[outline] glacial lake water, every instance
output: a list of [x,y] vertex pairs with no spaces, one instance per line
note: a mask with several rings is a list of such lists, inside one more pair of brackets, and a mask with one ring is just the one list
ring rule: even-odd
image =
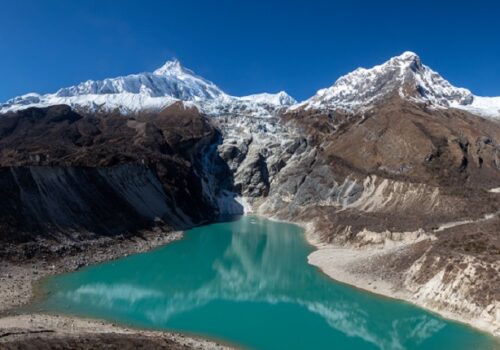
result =
[[253,216],[245,216],[233,221],[213,224],[188,230],[183,239],[150,252],[131,256],[114,261],[85,268],[78,271],[49,278],[43,285],[43,297],[36,308],[46,311],[103,319],[135,327],[183,332],[223,341],[248,349],[428,349],[491,349],[499,347],[494,338],[458,323],[452,322],[407,303],[378,296],[331,280],[307,262],[307,255],[314,249],[306,243],[301,227],[291,224],[276,222]]

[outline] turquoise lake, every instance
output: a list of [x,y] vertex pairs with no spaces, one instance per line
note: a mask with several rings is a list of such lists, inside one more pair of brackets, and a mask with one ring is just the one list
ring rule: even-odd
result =
[[192,229],[186,232],[183,239],[147,253],[135,255],[50,278],[43,285],[43,298],[37,306],[41,310],[103,319],[135,327],[185,332],[223,341],[248,349],[427,349],[492,349],[498,346],[494,338],[458,323],[449,321],[407,303],[378,296],[335,282],[307,263],[307,256],[313,249],[305,240],[302,229],[296,225],[276,222],[253,216],[245,216],[233,221],[213,224]]

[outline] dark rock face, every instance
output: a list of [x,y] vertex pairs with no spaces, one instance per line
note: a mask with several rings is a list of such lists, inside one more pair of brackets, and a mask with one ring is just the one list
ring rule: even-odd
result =
[[139,117],[127,117],[119,115],[81,116],[66,106],[56,106],[43,109],[33,108],[0,117],[0,191],[2,199],[0,206],[0,240],[7,242],[24,242],[42,237],[54,239],[83,239],[101,235],[111,235],[136,232],[140,229],[160,224],[173,229],[181,229],[211,220],[221,214],[241,212],[241,208],[227,192],[232,190],[233,182],[231,174],[226,164],[217,154],[217,144],[221,142],[221,135],[209,122],[194,109],[186,109],[181,104],[170,107],[160,113]]
[[262,153],[248,154],[243,169],[238,178],[237,188],[238,192],[250,197],[264,197],[268,195],[269,189],[269,177],[266,159]]
[[0,170],[2,191],[9,192],[2,195],[6,200],[2,201],[0,212],[3,218],[2,223],[6,226],[1,232],[3,240],[26,241],[34,238],[39,233],[45,233],[54,236],[65,233],[75,238],[93,234],[100,235],[114,235],[144,227],[154,222],[155,218],[169,217],[171,225],[176,227],[189,224],[175,210],[153,170],[137,164],[128,164],[104,168],[48,167],[44,166],[20,167],[7,167]]

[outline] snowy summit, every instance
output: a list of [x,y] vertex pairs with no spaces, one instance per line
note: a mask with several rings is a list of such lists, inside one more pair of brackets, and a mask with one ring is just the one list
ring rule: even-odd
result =
[[438,108],[459,108],[484,117],[500,117],[500,97],[481,97],[473,95],[469,90],[453,86],[439,74],[423,64],[417,54],[407,51],[380,65],[369,68],[359,68],[339,78],[331,87],[320,90],[308,100],[298,103],[284,91],[275,94],[263,93],[239,97],[228,95],[213,83],[197,75],[192,71],[186,68],[177,60],[168,61],[162,66],[151,73],[142,73],[96,81],[90,80],[71,87],[61,89],[55,93],[43,95],[32,93],[14,98],[0,105],[0,113],[31,107],[41,107],[58,104],[68,104],[77,110],[90,111],[102,111],[117,110],[124,114],[160,110],[177,101],[198,107],[202,112],[211,115],[229,112],[268,118],[278,109],[288,108],[292,110],[301,109],[341,109],[350,112],[369,107],[374,103],[396,95],[409,100]]
[[63,88],[52,94],[41,95],[36,93],[32,93],[14,98],[0,105],[0,112],[6,112],[31,107],[41,107],[59,104],[67,104],[78,110],[90,111],[117,110],[125,114],[149,110],[160,110],[176,101],[192,102],[203,110],[205,104],[209,104],[211,109],[216,104],[240,103],[245,100],[250,103],[286,106],[293,104],[295,100],[285,93],[269,94],[268,93],[248,96],[241,98],[231,96],[226,94],[213,83],[197,75],[192,71],[186,68],[177,60],[168,61],[162,66],[151,73],[142,73],[96,81],[90,80],[71,87]]

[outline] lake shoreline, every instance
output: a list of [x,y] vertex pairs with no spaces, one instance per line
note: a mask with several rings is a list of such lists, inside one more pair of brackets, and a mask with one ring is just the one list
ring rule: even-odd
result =
[[[460,323],[491,336],[498,341],[500,340],[500,328],[494,326],[486,320],[478,318],[472,319],[467,315],[440,309],[431,305],[426,304],[413,297],[410,291],[399,288],[391,281],[356,270],[350,269],[348,265],[354,265],[388,253],[388,250],[376,248],[372,249],[358,249],[342,246],[338,246],[321,242],[315,228],[313,223],[309,222],[297,222],[288,220],[284,220],[277,217],[267,217],[264,215],[251,213],[251,215],[261,216],[273,221],[294,224],[300,226],[303,230],[304,237],[306,241],[314,250],[307,257],[307,263],[317,268],[329,278],[356,288],[378,295],[407,302],[434,313],[444,318]],[[397,247],[391,249],[397,249],[404,248],[404,245]]]
[[404,245],[399,247],[385,248],[359,249],[322,243],[316,237],[315,233],[306,225],[302,225],[305,237],[309,244],[315,249],[308,257],[308,263],[316,267],[327,276],[335,280],[374,294],[405,301],[441,316],[442,317],[463,324],[492,336],[497,340],[500,339],[500,329],[484,319],[478,318],[471,319],[468,315],[445,310],[422,302],[413,296],[410,291],[398,287],[392,281],[359,270],[351,267],[369,262],[388,253],[392,250],[404,249]]
[[167,232],[150,231],[142,233],[140,237],[133,237],[123,240],[105,239],[92,244],[90,249],[75,254],[49,260],[36,259],[21,263],[2,261],[0,276],[1,285],[0,292],[0,346],[19,346],[28,341],[32,344],[52,344],[57,345],[70,343],[77,347],[88,343],[92,339],[106,336],[118,346],[124,337],[131,343],[136,342],[158,346],[166,346],[173,349],[198,349],[221,350],[234,348],[217,341],[205,340],[200,337],[172,332],[142,330],[130,327],[117,326],[110,322],[60,314],[45,314],[22,309],[28,306],[40,297],[39,285],[43,279],[53,275],[71,272],[90,265],[107,262],[134,254],[144,253],[183,238],[183,231]]
[[[197,348],[210,349],[226,349],[231,347],[219,343],[170,332],[155,332],[125,327],[118,327],[109,322],[56,314],[50,315],[35,312],[16,315],[13,311],[17,308],[30,303],[37,297],[36,287],[40,280],[51,275],[74,271],[81,267],[74,264],[75,256],[70,257],[62,257],[60,263],[43,268],[37,267],[37,274],[33,273],[33,263],[22,266],[9,263],[2,265],[2,282],[6,281],[4,277],[6,273],[11,276],[7,280],[11,283],[4,284],[0,291],[0,344],[8,339],[1,336],[14,330],[21,330],[21,334],[14,337],[30,336],[31,331],[48,330],[42,326],[47,323],[57,323],[57,333],[61,336],[70,336],[87,335],[91,332],[97,332],[105,334],[124,333],[137,336],[160,337],[165,337],[173,341],[179,337],[193,341]],[[345,267],[351,263],[362,260],[381,253],[380,251],[345,248],[321,243],[316,239],[313,225],[309,223],[300,223],[249,213],[249,215],[261,216],[270,220],[293,224],[303,228],[305,241],[315,249],[308,256],[308,263],[316,267],[327,276],[337,281],[378,295],[409,302],[446,318],[472,327],[494,337],[498,337],[494,330],[475,320],[465,320],[462,315],[444,312],[422,304],[412,299],[410,293],[405,293],[401,290],[396,290],[392,284],[388,281],[352,271]],[[176,240],[182,239],[184,232],[171,232],[163,233],[160,237],[157,232],[143,236],[140,240],[132,240],[125,243],[116,242],[116,246],[106,247],[112,250],[99,255],[94,252],[83,252],[82,255],[89,259],[86,265],[96,264],[124,257],[131,254],[147,252]]]
[[131,342],[143,346],[151,346],[157,348],[177,350],[203,349],[212,350],[227,350],[235,348],[217,341],[207,340],[200,337],[173,332],[144,330],[120,326],[109,322],[98,320],[55,314],[32,313],[0,317],[0,347],[6,346],[19,347],[28,341],[31,346],[71,344],[71,348],[86,348],[90,342],[94,340],[93,346],[100,347],[102,342],[107,344],[112,343],[118,346],[131,346],[127,344]]
[[98,239],[86,246],[80,251],[75,253],[47,259],[27,259],[21,262],[3,260],[0,272],[0,280],[2,287],[0,291],[0,315],[7,314],[12,310],[28,304],[33,300],[35,285],[43,278],[57,274],[72,272],[84,267],[121,258],[132,254],[143,253],[180,239],[184,236],[182,231],[161,232],[146,231],[137,236],[126,239],[116,239],[110,238]]

